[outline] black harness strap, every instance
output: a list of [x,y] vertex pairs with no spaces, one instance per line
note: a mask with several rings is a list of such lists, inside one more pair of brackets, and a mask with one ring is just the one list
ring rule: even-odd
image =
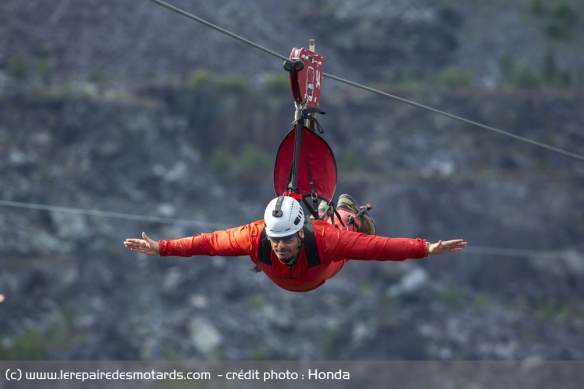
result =
[[267,237],[265,229],[262,232],[260,240],[260,245],[258,251],[258,261],[271,266],[272,263],[270,258],[272,249],[269,241]]
[[313,205],[312,209],[317,211],[318,205],[318,201],[317,203],[318,197],[315,188],[314,181],[312,176],[309,162],[307,153],[306,152],[306,148],[304,148],[304,154],[306,166],[309,178],[309,183],[311,190],[311,197],[313,201]]
[[309,204],[305,197],[304,198],[303,196],[302,201],[305,205],[307,209],[315,219],[319,219],[318,210],[317,212],[317,207],[313,208],[310,203]]
[[316,242],[316,238],[314,232],[313,224],[309,222],[305,224],[304,229],[304,237],[303,241],[306,253],[308,264],[308,268],[314,267],[320,265],[321,263]]

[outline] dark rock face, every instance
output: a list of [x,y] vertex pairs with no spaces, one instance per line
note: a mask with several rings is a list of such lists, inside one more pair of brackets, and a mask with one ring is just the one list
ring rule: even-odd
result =
[[[578,238],[582,232],[582,184],[577,163],[525,148],[522,155],[507,151],[515,149],[502,139],[490,139],[484,134],[454,136],[438,121],[431,137],[416,125],[416,111],[380,114],[374,103],[364,102],[359,110],[366,128],[381,128],[380,121],[392,136],[372,134],[366,142],[352,141],[352,126],[342,126],[344,107],[333,105],[331,110],[340,114],[324,126],[339,159],[347,149],[357,149],[362,168],[345,175],[341,169],[338,193],[349,192],[374,205],[374,216],[382,235],[424,237],[433,240],[462,236],[471,243],[467,253],[402,263],[349,263],[341,274],[313,293],[297,295],[279,290],[261,275],[250,274],[251,261],[243,258],[146,259],[124,250],[120,241],[145,229],[154,238],[180,237],[259,219],[265,202],[272,196],[269,174],[257,181],[213,172],[205,145],[207,127],[190,120],[191,110],[180,111],[159,96],[155,107],[133,105],[138,96],[118,103],[75,98],[40,99],[33,96],[13,95],[0,105],[2,119],[2,198],[10,201],[64,206],[122,214],[121,219],[84,214],[5,207],[2,213],[2,260],[7,270],[1,278],[6,301],[1,305],[5,354],[19,353],[19,334],[34,328],[44,336],[37,352],[49,358],[122,358],[207,357],[220,353],[223,358],[483,358],[580,358],[580,348],[570,344],[580,329],[578,296],[583,290],[584,271]],[[175,225],[125,220],[126,214],[175,219]],[[523,99],[513,101],[503,97],[501,106],[522,116]],[[468,112],[491,103],[488,98],[467,102]],[[214,119],[217,131],[226,131],[225,114]],[[578,98],[565,98],[563,106],[578,107]],[[495,160],[505,157],[512,165],[498,165]],[[275,129],[284,117],[265,125]],[[240,154],[236,145],[230,152],[234,157]],[[300,333],[309,334],[304,342],[298,339]],[[409,129],[397,123],[414,123]],[[241,121],[241,129],[251,125]]]

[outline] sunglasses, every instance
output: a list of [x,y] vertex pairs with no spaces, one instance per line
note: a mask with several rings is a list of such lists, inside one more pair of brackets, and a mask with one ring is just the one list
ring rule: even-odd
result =
[[295,239],[296,234],[292,234],[292,235],[281,237],[268,237],[268,238],[271,242],[276,244],[280,242],[281,241],[286,244],[292,243]]

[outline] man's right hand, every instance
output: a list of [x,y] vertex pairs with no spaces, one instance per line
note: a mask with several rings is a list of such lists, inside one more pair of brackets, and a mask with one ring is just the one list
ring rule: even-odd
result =
[[147,236],[144,231],[142,234],[143,239],[129,238],[124,241],[124,245],[131,250],[153,256],[159,255],[159,243],[153,240]]

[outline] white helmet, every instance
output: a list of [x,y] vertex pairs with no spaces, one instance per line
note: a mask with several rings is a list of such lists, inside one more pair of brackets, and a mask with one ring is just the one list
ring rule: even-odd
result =
[[298,201],[291,197],[285,196],[280,196],[271,201],[266,208],[264,215],[265,229],[268,237],[282,237],[292,235],[302,229],[304,224],[304,216],[302,207]]

